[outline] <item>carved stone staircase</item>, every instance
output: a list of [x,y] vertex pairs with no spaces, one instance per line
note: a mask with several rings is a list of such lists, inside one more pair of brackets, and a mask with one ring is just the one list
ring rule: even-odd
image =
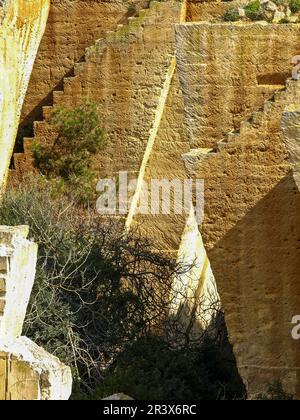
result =
[[23,137],[23,152],[18,153],[14,153],[12,160],[11,168],[9,172],[9,183],[13,184],[20,181],[24,175],[34,171],[34,161],[32,147],[35,144],[45,144],[55,139],[57,132],[53,125],[48,124],[49,119],[55,106],[58,106],[63,103],[65,96],[71,93],[71,89],[77,78],[85,69],[94,53],[101,54],[101,50],[110,42],[114,41],[125,35],[134,37],[135,33],[152,10],[156,7],[157,1],[149,1],[147,8],[143,8],[138,11],[136,16],[128,17],[126,23],[118,25],[115,31],[108,31],[105,38],[97,39],[94,44],[86,49],[84,57],[74,65],[73,72],[73,76],[64,78],[63,83],[62,90],[53,91],[52,106],[42,106],[43,121],[34,121],[33,126],[34,137]]
[[285,87],[279,89],[266,101],[260,109],[252,113],[250,117],[241,122],[239,129],[228,133],[227,136],[217,142],[213,148],[201,149],[192,149],[183,156],[186,166],[188,172],[192,175],[194,163],[198,160],[206,159],[214,156],[218,153],[223,152],[230,151],[236,144],[245,142],[249,143],[257,141],[270,126],[271,123],[276,131],[280,131],[280,117],[286,106],[298,101],[300,104],[300,82],[289,78],[286,82]]
[[[271,119],[270,114],[276,115],[281,114],[286,106],[290,104],[293,99],[300,102],[300,82],[289,78],[286,82],[285,87],[277,90],[271,98],[267,100],[261,108],[253,113],[249,118],[241,123],[239,130],[228,133],[227,137],[218,142],[215,148],[209,150],[207,154],[219,152],[241,139],[246,135],[248,139],[255,138],[259,131],[266,128]],[[276,123],[279,123],[280,119],[277,119]]]

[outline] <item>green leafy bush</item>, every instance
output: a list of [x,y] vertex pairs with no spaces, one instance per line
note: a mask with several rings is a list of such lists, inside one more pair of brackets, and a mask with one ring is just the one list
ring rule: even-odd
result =
[[35,162],[41,173],[45,176],[50,179],[60,180],[60,186],[62,190],[68,191],[83,201],[88,201],[94,198],[95,192],[95,174],[92,168],[92,156],[99,152],[103,148],[105,136],[101,126],[101,122],[96,104],[92,102],[87,102],[76,107],[70,108],[61,107],[55,108],[50,119],[50,123],[55,126],[58,132],[57,137],[54,143],[49,145],[34,144],[34,150]]
[[251,2],[244,8],[245,12],[247,18],[253,21],[264,20],[264,18],[261,6],[259,0],[255,0]]
[[290,0],[289,5],[290,9],[292,13],[298,13],[300,10],[300,0]]
[[231,9],[227,10],[223,16],[223,20],[227,22],[234,22],[239,20],[240,18],[238,10],[235,8],[229,8]]

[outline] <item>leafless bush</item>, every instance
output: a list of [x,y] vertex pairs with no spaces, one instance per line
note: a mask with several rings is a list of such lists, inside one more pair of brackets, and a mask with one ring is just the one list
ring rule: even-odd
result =
[[[207,326],[201,320],[198,302],[190,314],[189,324],[181,323],[180,310],[178,317],[168,317],[169,309],[174,298],[173,282],[189,271],[190,267],[176,262],[154,251],[151,242],[141,237],[138,229],[125,234],[122,223],[116,220],[99,218],[92,210],[83,209],[69,199],[61,195],[57,195],[52,183],[30,179],[17,189],[8,193],[0,209],[0,223],[10,225],[29,224],[31,238],[39,244],[39,250],[36,280],[23,332],[71,366],[75,377],[82,387],[91,392],[101,380],[103,373],[128,342],[133,342],[151,331],[166,337],[171,345],[182,346],[192,345],[203,338],[203,330],[207,330]],[[212,300],[206,310],[214,314],[212,318],[217,317],[219,310],[218,303]]]

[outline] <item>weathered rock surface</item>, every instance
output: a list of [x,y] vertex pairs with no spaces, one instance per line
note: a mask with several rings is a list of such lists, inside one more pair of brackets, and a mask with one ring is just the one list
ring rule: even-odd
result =
[[[250,395],[264,391],[267,384],[275,380],[281,381],[285,389],[293,395],[300,396],[300,352],[299,343],[291,338],[291,319],[299,312],[300,302],[299,269],[300,253],[300,194],[292,175],[281,128],[282,114],[288,105],[300,102],[300,82],[290,80],[284,90],[279,91],[261,107],[257,101],[257,110],[236,129],[233,123],[230,101],[233,80],[243,80],[243,88],[235,95],[234,104],[243,103],[248,86],[259,90],[258,81],[274,83],[279,74],[288,72],[290,60],[299,44],[299,26],[257,24],[239,27],[234,25],[218,25],[207,33],[208,25],[202,23],[178,27],[178,58],[180,78],[187,106],[186,113],[187,134],[194,151],[194,167],[189,161],[189,175],[205,180],[205,215],[201,230],[204,244],[210,261],[226,316],[227,325],[241,375],[247,384]],[[266,47],[265,39],[269,47],[274,41],[273,58],[277,55],[275,71],[264,52]],[[227,30],[234,31],[238,36],[231,39],[231,48],[225,48]],[[205,46],[204,39],[207,35],[214,44],[213,51]],[[221,129],[225,126],[236,130],[222,137]],[[208,126],[215,130],[214,141],[204,129]],[[220,46],[226,53],[223,59],[218,54]],[[261,56],[262,60],[259,66],[252,66]],[[196,150],[201,147],[211,146],[211,150]],[[212,61],[214,72],[207,71]],[[235,56],[227,62],[232,50]],[[200,51],[198,41],[203,37]],[[203,80],[207,80],[206,92]],[[253,41],[259,36],[261,42]],[[190,62],[189,72],[186,66]]]
[[72,381],[71,370],[63,364],[55,357],[46,352],[43,348],[39,347],[26,337],[21,337],[17,338],[0,336],[0,400],[65,400],[69,399],[72,389]]
[[37,255],[37,245],[27,240],[28,230],[27,226],[13,227],[6,227],[0,226],[0,336],[10,335],[17,337],[21,335],[22,329],[27,307],[34,281]]
[[97,39],[105,37],[108,31],[114,31],[118,24],[124,24],[130,16],[135,16],[140,9],[148,6],[149,0],[65,0],[51,0],[48,21],[36,58],[21,116],[21,128],[25,129],[34,121],[42,118],[42,106],[51,104],[52,96],[50,92],[61,89],[63,77],[74,75],[74,65],[83,58],[86,48],[92,46]]
[[[113,175],[120,170],[129,170],[133,176],[141,175],[142,179],[184,179],[187,175],[205,180],[205,216],[203,226],[197,227],[194,219],[178,215],[132,216],[130,222],[141,223],[144,234],[154,240],[155,247],[173,256],[180,254],[187,259],[196,256],[201,263],[186,291],[194,291],[186,296],[193,304],[197,295],[213,289],[216,283],[226,315],[230,338],[233,344],[240,372],[248,386],[250,396],[264,391],[269,382],[278,379],[290,393],[300,396],[300,361],[299,344],[291,339],[291,318],[299,312],[300,232],[300,202],[298,184],[298,110],[289,106],[300,101],[299,82],[284,84],[291,74],[291,58],[299,53],[300,25],[270,25],[266,23],[234,24],[189,23],[177,27],[177,68],[173,56],[175,49],[174,26],[182,17],[182,4],[178,2],[154,3],[150,6],[87,49],[84,61],[74,65],[74,77],[64,79],[64,92],[54,92],[54,106],[74,104],[86,98],[96,99],[102,106],[104,122],[108,135],[108,148],[95,159],[95,166],[101,175]],[[69,34],[58,39],[58,44],[66,48],[62,54],[57,50],[58,62],[52,55],[44,69],[41,64],[55,47],[51,40],[51,25],[55,25],[55,32],[63,31],[63,23],[55,20],[60,14],[60,2],[54,2],[53,16],[37,64],[28,96],[26,115],[34,111],[33,107],[45,93],[78,58],[76,54],[61,65],[65,51],[84,50],[88,30],[77,11],[89,6],[75,0],[72,4],[72,16],[66,26],[66,32],[71,31],[73,19],[82,28],[82,39],[78,33],[72,46],[64,45]],[[230,6],[242,7],[249,2],[202,2],[194,0],[188,3],[188,20],[219,18]],[[44,108],[44,120],[35,122],[35,141],[40,142],[54,140],[56,134],[47,121],[50,109]],[[16,158],[16,171],[26,172],[26,165],[22,166],[33,139],[25,139],[25,154]],[[273,14],[281,10],[268,1],[268,7]],[[184,306],[180,299],[174,300],[174,308]],[[93,10],[100,10],[94,2],[89,2]],[[115,24],[114,20],[108,19],[106,28]],[[94,18],[90,17],[90,25],[95,26]],[[47,75],[52,65],[53,75]]]
[[281,126],[282,127],[284,143],[288,152],[290,163],[292,168],[293,174],[294,179],[300,192],[300,104],[290,104],[284,111],[282,115]]
[[4,185],[14,146],[18,127],[21,110],[36,53],[45,28],[48,15],[50,0],[35,0],[31,1],[17,0],[5,1],[0,11],[2,13],[0,29],[0,193]]
[[191,148],[211,148],[229,132],[238,128],[241,122],[249,117],[253,111],[259,109],[270,96],[284,84],[292,69],[291,58],[299,53],[300,37],[300,25],[274,25],[265,23],[245,24],[228,24],[224,23],[216,24],[201,22],[177,26],[177,57],[181,86],[184,96],[185,109],[184,113]]
[[10,227],[0,226],[0,400],[64,400],[69,398],[72,390],[72,381],[71,370],[55,357],[49,354],[26,337],[20,337],[27,308],[34,280],[37,254],[37,245],[26,239],[29,230],[27,226]]
[[243,8],[250,0],[242,0],[220,1],[209,1],[189,0],[187,3],[187,21],[193,22],[202,21],[220,20],[220,19],[225,13],[227,11],[232,8]]
[[[156,130],[156,119],[160,118],[160,108],[163,103],[163,93],[168,74],[175,52],[175,40],[174,25],[179,22],[182,14],[182,1],[168,1],[164,2],[152,1],[147,9],[141,10],[138,16],[131,18],[123,25],[118,26],[116,30],[107,33],[105,38],[99,40],[86,50],[85,61],[75,66],[75,77],[64,78],[64,91],[54,91],[53,98],[53,106],[65,106],[80,103],[84,98],[96,101],[100,108],[104,110],[103,123],[107,136],[105,151],[96,156],[94,160],[94,167],[96,172],[103,177],[115,176],[119,171],[130,168],[130,172],[134,175],[138,173],[151,133]],[[46,141],[54,141],[57,135],[54,127],[49,125],[47,118],[52,108],[44,109],[44,120],[34,122],[34,139],[25,139],[24,145],[25,155],[33,143],[42,144]],[[15,155],[15,176],[24,173],[30,169],[30,153],[28,161],[23,155]]]

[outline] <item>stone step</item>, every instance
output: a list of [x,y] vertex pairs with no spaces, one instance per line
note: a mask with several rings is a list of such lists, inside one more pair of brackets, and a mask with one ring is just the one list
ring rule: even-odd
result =
[[228,145],[228,141],[225,139],[218,141],[217,144],[217,150],[220,151],[224,150],[227,146]]
[[53,106],[44,106],[42,107],[43,119],[45,119],[46,120],[50,118],[53,110]]
[[[125,24],[118,24],[115,30],[114,31],[110,30],[106,32],[106,36],[95,41],[94,45],[90,46],[85,49],[85,61],[87,62],[92,56],[95,52],[99,52],[99,48],[100,49],[105,46],[106,42],[107,41],[112,40],[117,33],[127,27],[129,27],[140,20],[143,16],[144,17],[153,6],[151,8],[151,2],[148,8],[144,8],[139,10],[138,16],[131,16],[127,18],[127,23]],[[75,75],[79,74],[82,70],[83,66],[78,66],[75,70],[74,66],[74,71]]]
[[243,121],[240,125],[240,135],[244,135],[248,133],[253,127],[252,124],[248,121]]
[[[55,105],[61,105],[65,94],[68,94],[74,80],[83,70],[88,60],[91,56],[105,45],[105,41],[111,37],[119,31],[121,31],[127,26],[133,25],[141,19],[146,16],[150,9],[154,9],[157,5],[157,1],[149,2],[148,8],[146,5],[144,8],[140,9],[137,16],[131,16],[127,18],[127,24],[118,24],[115,31],[107,31],[106,37],[96,40],[93,45],[85,49],[85,54],[80,61],[74,64],[74,76],[63,78],[63,85],[64,87],[62,91],[53,91],[52,96],[52,106],[42,106],[43,121],[35,121],[33,124],[35,137],[45,133],[46,126],[46,122],[51,116],[51,114]],[[26,159],[26,153],[31,154],[31,147],[34,142],[35,138],[23,138],[23,145],[25,154],[15,154],[14,158],[17,162],[17,166]]]
[[26,155],[23,153],[15,153],[14,156],[14,161],[15,169],[18,171],[22,170],[24,168],[26,161]]
[[27,137],[23,138],[23,143],[24,153],[26,154],[28,153],[32,153],[32,147],[34,144],[35,137],[34,139],[34,137],[28,138],[30,137]]
[[64,93],[64,91],[53,91],[53,105],[60,105],[62,97],[63,97]]
[[74,72],[75,76],[79,75],[83,70],[86,64],[86,62],[84,61],[82,62],[75,63],[74,68]]
[[238,132],[230,132],[227,137],[227,142],[229,143],[234,142],[240,137],[240,133]]
[[252,116],[252,125],[255,127],[257,127],[261,125],[263,121],[264,117],[264,113],[261,111],[256,111],[258,112],[254,112]]
[[74,76],[70,76],[68,77],[64,77],[63,80],[64,89],[66,88],[74,82],[72,81],[76,78]]
[[34,137],[38,137],[42,132],[43,134],[47,125],[47,122],[43,120],[44,121],[34,121],[33,125],[34,127]]

